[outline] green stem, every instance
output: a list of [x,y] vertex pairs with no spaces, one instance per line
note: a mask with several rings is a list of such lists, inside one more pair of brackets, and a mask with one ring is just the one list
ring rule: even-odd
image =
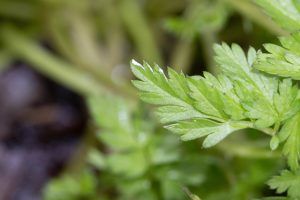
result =
[[258,130],[268,135],[273,136],[274,134],[274,129],[270,128],[260,128],[256,127],[254,123],[249,121],[240,121],[236,122],[236,125],[239,126],[243,126],[254,129]]
[[[64,56],[74,63],[83,70],[88,72],[94,76],[97,80],[110,88],[116,88],[114,89],[122,93],[127,94],[135,99],[136,93],[132,86],[128,84],[125,80],[118,80],[118,82],[114,82],[110,75],[112,72],[113,63],[120,62],[119,56],[115,54],[119,54],[121,50],[116,51],[116,42],[120,42],[120,39],[117,37],[113,37],[114,43],[114,49],[110,49],[109,47],[107,51],[97,44],[94,31],[90,24],[88,22],[87,17],[84,13],[70,12],[68,16],[68,20],[64,22],[57,19],[63,15],[58,12],[53,17],[49,19],[49,27],[53,40],[60,51]],[[70,34],[65,34],[66,31],[62,30],[62,27],[66,27],[66,23],[69,23],[72,27],[73,37],[70,37]],[[113,33],[112,36],[116,36]]]
[[105,74],[103,74],[103,81],[101,85],[92,75],[84,71],[79,69],[51,54],[44,49],[39,46],[20,34],[16,31],[11,28],[4,27],[1,32],[2,40],[12,52],[31,63],[34,68],[41,73],[51,78],[56,81],[61,83],[83,95],[93,95],[98,94],[101,92],[108,92],[111,90],[118,94],[122,94],[122,95],[136,99],[136,94],[129,90],[125,90],[124,87],[118,87],[105,77]]
[[280,152],[272,151],[260,148],[254,146],[249,144],[250,145],[245,144],[235,143],[224,141],[217,145],[217,146],[221,151],[226,153],[227,154],[244,158],[261,159],[269,159],[282,157]]
[[98,44],[92,24],[90,22],[84,14],[80,13],[72,12],[68,12],[68,21],[72,29],[72,34],[69,35],[72,42],[72,46],[75,50],[74,56],[77,56],[81,63],[84,63],[83,67],[90,71],[101,79],[102,74],[110,74],[112,70],[111,67],[107,63],[108,57],[107,53],[104,48],[100,48],[97,44]]
[[209,71],[214,74],[218,74],[220,71],[218,67],[216,67],[216,64],[214,60],[214,56],[215,54],[213,49],[213,45],[217,42],[217,38],[215,33],[212,31],[208,31],[210,32],[202,32],[200,36],[200,38],[202,42],[206,64],[208,71]]
[[118,11],[118,7],[115,1],[105,1],[99,0],[102,1],[102,7],[105,7],[105,9],[99,9],[99,11],[97,11],[102,13],[97,17],[101,20],[105,20],[107,22],[105,25],[106,29],[104,33],[104,38],[106,38],[106,50],[108,53],[109,57],[107,62],[109,66],[113,66],[113,67],[121,63],[126,56],[124,56],[128,53],[123,50],[127,48],[126,47],[127,43],[122,25],[122,20],[119,12]]
[[11,51],[27,61],[29,61],[36,70],[48,76],[54,80],[59,82],[73,89],[81,94],[87,95],[90,94],[95,94],[99,93],[101,86],[95,81],[85,73],[80,70],[78,70],[61,60],[45,51],[45,50],[28,40],[11,29],[4,28],[1,33],[2,38],[4,42]]
[[170,66],[174,68],[175,71],[181,71],[185,73],[187,73],[189,70],[191,62],[191,57],[193,48],[192,47],[192,40],[190,39],[181,38],[177,44],[174,51],[171,59]]
[[134,0],[119,0],[119,11],[125,27],[131,36],[135,44],[143,59],[147,60],[149,62],[154,62],[162,65],[163,63],[162,57],[161,57],[159,49],[152,32],[142,11],[138,4],[138,1]]
[[265,28],[276,35],[289,35],[287,34],[289,33],[282,29],[267,16],[264,14],[262,12],[259,8],[252,3],[248,1],[244,0],[222,0],[227,3],[233,8],[239,12],[246,17]]

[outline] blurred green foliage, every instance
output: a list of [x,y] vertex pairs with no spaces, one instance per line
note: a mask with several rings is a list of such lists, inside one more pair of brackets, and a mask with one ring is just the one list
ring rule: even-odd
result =
[[267,139],[253,131],[246,135],[233,135],[209,151],[202,149],[200,141],[181,142],[176,135],[171,134],[160,126],[156,117],[152,116],[152,109],[139,102],[136,93],[129,80],[133,78],[129,69],[129,62],[132,58],[158,64],[171,66],[176,70],[192,74],[204,71],[203,65],[207,65],[207,70],[216,73],[213,49],[213,44],[222,40],[229,42],[237,42],[246,48],[250,44],[259,48],[263,42],[275,40],[274,35],[285,35],[287,31],[283,30],[262,13],[258,7],[248,0],[88,0],[84,1],[60,0],[0,0],[0,71],[16,60],[23,60],[31,65],[34,69],[80,94],[86,99],[91,115],[87,136],[83,139],[81,151],[75,156],[64,174],[53,180],[45,189],[44,194],[45,200],[92,200],[96,199],[107,200],[113,199],[128,200],[174,200],[189,199],[222,200],[227,199],[238,200],[259,198],[272,193],[265,184],[269,177],[285,166],[278,154],[269,152]]
[[[176,135],[169,134],[163,129],[157,126],[154,118],[142,109],[130,109],[123,101],[114,97],[106,97],[100,96],[89,100],[95,123],[101,125],[101,129],[97,135],[97,145],[102,149],[106,147],[104,152],[92,148],[88,153],[86,169],[89,175],[84,171],[74,175],[70,174],[52,182],[48,188],[46,194],[46,200],[58,199],[61,195],[65,199],[83,199],[84,195],[90,199],[147,199],[151,200],[160,199],[180,200],[189,198],[190,193],[198,195],[205,199],[246,199],[259,196],[264,188],[263,184],[268,178],[280,165],[280,161],[273,160],[272,157],[264,157],[258,153],[257,157],[252,153],[253,158],[245,158],[229,151],[227,160],[219,156],[224,153],[222,148],[201,153],[201,147],[198,141],[181,143]],[[252,142],[241,146],[250,146],[254,149],[257,142]],[[76,188],[87,179],[91,182],[84,184],[80,189]],[[64,187],[71,187],[70,192]],[[76,190],[77,197],[72,196]],[[72,179],[75,184],[70,184]],[[228,142],[225,146],[231,145]],[[257,149],[262,148],[257,145]]]

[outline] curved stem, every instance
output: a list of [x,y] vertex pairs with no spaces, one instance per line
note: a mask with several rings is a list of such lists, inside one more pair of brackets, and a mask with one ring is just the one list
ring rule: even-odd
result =
[[128,32],[131,36],[135,44],[143,59],[147,60],[149,62],[153,62],[157,63],[161,65],[163,64],[163,60],[160,53],[159,48],[153,36],[154,35],[148,24],[144,15],[138,5],[138,2],[134,0],[119,0],[119,11],[123,20],[123,23]]
[[249,121],[239,121],[235,124],[243,126],[247,126],[249,128],[255,129],[260,131],[268,135],[273,136],[276,131],[274,129],[270,128],[260,128],[256,127],[254,123]]
[[268,17],[256,6],[251,2],[243,0],[222,0],[227,3],[233,8],[239,12],[246,17],[265,28],[276,35],[289,35],[287,34],[289,33],[282,29]]
[[222,142],[215,147],[219,148],[222,152],[224,152],[227,154],[244,158],[261,159],[269,159],[282,157],[280,152],[272,151],[261,148],[256,147],[252,145],[243,144],[239,143],[235,143],[226,141],[224,141]]
[[34,68],[41,73],[42,73],[56,81],[57,81],[78,92],[83,95],[93,95],[98,94],[102,92],[108,92],[112,91],[118,94],[128,97],[129,99],[136,100],[137,98],[136,92],[127,85],[118,85],[113,82],[105,73],[101,74],[101,83],[97,81],[94,77],[92,73],[88,73],[85,71],[78,69],[70,64],[51,54],[11,28],[7,27],[2,30],[1,35],[3,41],[12,52],[31,63]]

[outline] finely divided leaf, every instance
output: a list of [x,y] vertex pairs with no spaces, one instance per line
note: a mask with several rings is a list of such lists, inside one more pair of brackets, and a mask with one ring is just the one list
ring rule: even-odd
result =
[[155,68],[151,68],[147,63],[144,63],[144,67],[135,61],[132,61],[131,66],[132,70],[136,77],[141,80],[134,80],[133,82],[134,86],[138,88],[141,91],[140,94],[141,99],[149,103],[163,106],[158,110],[158,114],[162,120],[163,123],[170,123],[168,122],[183,120],[195,117],[200,117],[209,118],[209,116],[202,113],[197,110],[193,107],[193,102],[192,98],[188,95],[189,91],[187,85],[185,76],[183,74],[179,74],[169,69],[169,79],[165,76],[162,70],[157,66]]
[[289,118],[294,115],[299,111],[300,107],[300,101],[297,97],[298,93],[298,88],[297,86],[292,84],[292,80],[290,79],[282,79],[284,80],[280,81],[279,86],[278,93],[275,94],[274,99],[274,104],[277,111],[280,117],[280,121],[283,121]]
[[251,119],[256,119],[256,127],[266,127],[270,126],[276,122],[278,117],[276,110],[273,104],[273,98],[276,93],[278,89],[278,80],[274,77],[267,76],[263,74],[252,68],[252,66],[256,58],[257,52],[252,48],[250,48],[247,54],[248,58],[243,51],[238,45],[234,44],[231,47],[224,43],[221,45],[215,45],[216,57],[216,61],[220,66],[222,71],[232,82],[236,93],[243,107],[246,111],[245,116]]
[[250,47],[247,54],[247,58],[240,46],[233,44],[231,47],[224,43],[221,45],[215,45],[214,47],[216,54],[215,58],[218,64],[220,65],[222,72],[232,80],[237,81],[244,85],[247,89],[252,90],[264,97],[266,101],[272,102],[273,96],[277,89],[278,85],[278,81],[275,77],[271,77],[261,73],[254,69],[252,66],[257,56],[261,52],[255,52],[254,48]]
[[194,119],[196,120],[186,121],[182,121],[175,124],[169,125],[165,127],[170,130],[172,130],[170,131],[183,135],[181,136],[182,140],[191,140],[202,137],[207,136],[203,143],[203,147],[206,148],[213,146],[222,140],[231,133],[235,131],[240,129],[247,128],[247,126],[246,125],[242,125],[236,126],[233,122],[219,123],[204,119]]
[[282,37],[280,40],[282,47],[277,45],[271,44],[265,44],[264,46],[268,53],[260,53],[257,60],[254,65],[255,68],[268,73],[284,77],[290,77],[296,80],[300,80],[300,32],[296,32],[291,35],[287,37]]
[[299,168],[300,145],[300,114],[298,111],[298,113],[288,120],[283,126],[278,135],[279,138],[281,142],[285,142],[283,149],[283,154],[287,157],[289,166],[293,171]]
[[268,184],[271,188],[272,189],[276,189],[277,193],[282,193],[287,191],[289,197],[293,198],[291,199],[296,199],[300,198],[300,189],[299,191],[300,185],[300,170],[293,172],[287,170],[283,170],[279,176],[274,176],[269,182],[268,180]]
[[191,91],[191,96],[194,100],[194,107],[201,111],[203,113],[223,119],[227,119],[227,117],[223,111],[224,104],[222,102],[221,97],[219,93],[213,86],[209,85],[206,83],[204,78],[202,77],[198,78],[194,77],[190,79],[189,80],[188,84]]
[[[216,77],[205,71],[203,76],[197,76],[187,77],[169,68],[167,77],[157,65],[153,69],[145,62],[143,66],[134,61],[131,63],[132,71],[139,80],[134,80],[133,84],[139,89],[142,100],[159,106],[156,112],[163,123],[172,123],[166,127],[174,132],[181,134],[182,140],[189,140],[207,136],[202,146],[209,147],[214,145],[231,133],[237,130],[249,127],[254,127],[260,129],[275,126],[275,132],[267,134],[274,134],[278,127],[297,113],[300,108],[300,101],[297,99],[298,93],[297,87],[293,86],[291,79],[282,79],[262,73],[252,67],[260,53],[251,48],[247,51],[247,56],[239,46],[234,44],[230,47],[224,43],[221,45],[215,45],[216,56],[216,60],[221,68],[223,73]],[[274,150],[279,144],[277,137],[273,137],[271,146]],[[292,156],[294,151],[285,150],[288,157]],[[277,57],[282,56],[277,49]]]
[[232,132],[245,127],[233,127],[229,119],[245,119],[244,111],[239,102],[238,98],[234,93],[230,80],[225,77],[221,76],[217,79],[207,72],[204,77],[195,76],[193,77],[186,77],[182,74],[177,73],[171,69],[168,70],[168,77],[166,77],[158,66],[151,68],[146,62],[143,66],[133,61],[132,64],[132,72],[141,80],[136,80],[132,82],[141,92],[141,98],[145,101],[153,104],[160,105],[156,112],[163,123],[173,123],[166,128],[183,135],[182,140],[189,140],[207,136],[203,144],[204,147],[209,147],[214,145],[223,139]]

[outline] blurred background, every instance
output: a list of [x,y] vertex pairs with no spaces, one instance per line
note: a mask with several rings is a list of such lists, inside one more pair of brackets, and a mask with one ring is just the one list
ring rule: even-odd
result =
[[169,66],[190,75],[201,75],[204,70],[217,74],[218,70],[214,62],[213,44],[222,42],[237,43],[246,49],[250,46],[260,49],[263,43],[271,42],[276,43],[278,36],[287,34],[277,26],[250,0],[86,0],[82,1],[68,0],[0,0],[0,200],[92,200],[96,199],[107,200],[159,200],[206,199],[211,200],[226,199],[241,200],[261,197],[272,193],[264,183],[276,170],[283,167],[279,153],[268,151],[266,139],[252,130],[248,134],[234,135],[212,149],[202,149],[201,141],[181,142],[179,138],[161,127],[151,108],[139,101],[136,90],[131,86],[130,60],[146,61],[152,64],[156,63],[163,67]]

